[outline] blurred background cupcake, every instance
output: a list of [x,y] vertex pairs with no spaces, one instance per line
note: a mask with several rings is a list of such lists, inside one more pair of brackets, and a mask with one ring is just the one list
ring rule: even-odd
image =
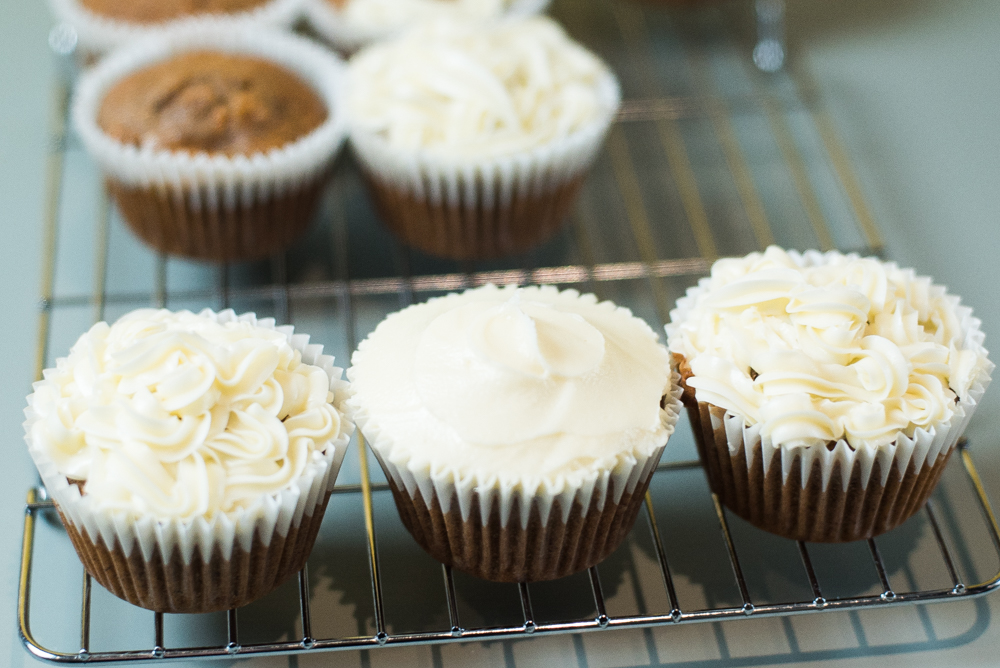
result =
[[567,37],[560,26],[548,18],[538,17],[486,26],[442,21],[425,24],[394,40],[369,47],[355,55],[349,64],[348,89],[351,143],[383,221],[404,242],[429,254],[454,259],[490,258],[526,250],[552,237],[564,222],[620,104],[620,90],[614,74],[597,57]]
[[69,25],[76,31],[80,50],[85,55],[98,55],[137,40],[144,40],[175,28],[206,23],[222,24],[230,31],[255,27],[291,27],[300,16],[302,0],[48,0],[57,19]]
[[304,0],[306,14],[312,27],[340,51],[350,53],[370,43],[392,37],[418,23],[438,19],[475,22],[484,22],[525,17],[543,11],[550,0]]
[[331,165],[344,136],[344,115],[341,105],[342,64],[335,56],[305,39],[275,31],[226,28],[215,23],[179,30],[117,50],[79,81],[74,100],[73,120],[82,142],[104,174],[109,191],[130,228],[148,244],[165,253],[219,261],[255,259],[280,252],[303,233],[310,222]]

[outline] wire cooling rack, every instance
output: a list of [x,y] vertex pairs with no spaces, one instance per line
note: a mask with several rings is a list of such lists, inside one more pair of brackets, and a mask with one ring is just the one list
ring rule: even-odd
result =
[[[37,371],[52,364],[90,324],[144,306],[236,308],[294,324],[345,362],[357,341],[388,313],[418,299],[487,282],[570,285],[614,300],[661,327],[674,300],[721,255],[741,255],[770,244],[881,253],[882,240],[864,201],[859,182],[810,83],[782,67],[781,0],[757,0],[756,48],[747,5],[734,4],[682,12],[615,0],[555,1],[552,13],[618,71],[626,98],[622,110],[565,232],[544,247],[499,263],[455,263],[432,259],[400,246],[379,224],[350,157],[340,158],[315,226],[303,242],[266,262],[227,266],[196,264],[154,254],[130,236],[105,198],[98,175],[65,123],[69,83],[58,84],[49,163]],[[84,572],[80,597],[60,583],[82,570],[42,488],[28,490],[18,602],[20,635],[30,654],[57,662],[101,662],[304,653],[410,644],[435,644],[882,607],[974,597],[1000,587],[1000,530],[965,443],[961,444],[940,488],[921,514],[887,535],[843,550],[788,541],[761,533],[727,513],[708,490],[697,462],[674,456],[693,453],[690,433],[681,425],[654,477],[641,519],[624,546],[598,567],[555,583],[492,586],[433,563],[402,531],[380,470],[372,469],[360,434],[348,456],[310,563],[297,579],[260,603],[206,618],[141,612],[101,591]],[[67,34],[55,31],[54,47],[66,46]],[[279,627],[260,635],[261,620]],[[47,628],[64,616],[61,634]],[[635,560],[647,563],[645,581]]]

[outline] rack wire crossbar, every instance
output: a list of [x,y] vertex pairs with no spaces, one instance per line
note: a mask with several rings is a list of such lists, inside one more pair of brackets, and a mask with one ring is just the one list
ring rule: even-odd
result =
[[[650,502],[646,506],[648,525],[671,609],[665,613],[615,616],[607,613],[597,566],[588,571],[596,615],[588,619],[540,623],[534,614],[529,584],[518,584],[524,622],[518,626],[464,628],[460,625],[452,570],[442,565],[444,592],[448,605],[450,626],[439,631],[415,633],[387,633],[381,614],[375,635],[314,639],[311,630],[307,570],[298,573],[299,606],[302,636],[288,642],[240,644],[237,610],[229,610],[226,643],[214,646],[192,647],[167,647],[163,640],[163,613],[154,614],[154,647],[142,650],[93,652],[90,648],[91,600],[92,592],[90,575],[84,575],[79,651],[72,653],[47,649],[34,638],[29,625],[32,555],[37,515],[55,508],[52,501],[44,498],[44,489],[31,488],[26,502],[18,607],[19,631],[23,644],[36,657],[60,663],[135,661],[147,659],[182,659],[374,648],[384,646],[509,639],[531,635],[651,627],[752,617],[766,617],[922,603],[978,597],[1000,588],[1000,571],[984,582],[968,585],[959,580],[951,547],[941,531],[932,501],[923,509],[931,525],[936,544],[953,584],[952,588],[899,592],[893,591],[876,542],[868,541],[874,568],[884,589],[878,594],[845,598],[825,598],[810,559],[807,543],[797,542],[804,570],[814,595],[813,599],[775,603],[753,603],[739,560],[737,543],[728,525],[727,512],[713,495],[723,536],[743,605],[684,611],[679,605],[670,577],[670,567]],[[959,446],[960,459],[987,524],[990,537],[1000,559],[1000,527],[964,441]],[[655,475],[701,468],[697,460],[660,465]],[[371,485],[366,491],[353,484],[334,488],[339,494],[368,494],[387,491],[388,485]],[[382,586],[376,573],[373,584],[376,590]],[[373,529],[368,534],[375,551]]]

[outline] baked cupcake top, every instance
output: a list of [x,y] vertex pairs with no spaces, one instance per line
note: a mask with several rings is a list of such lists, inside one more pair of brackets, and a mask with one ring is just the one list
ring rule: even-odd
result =
[[[456,479],[551,480],[571,474],[610,470],[619,457],[650,453],[662,446],[673,427],[661,404],[672,388],[668,353],[649,326],[626,310],[573,290],[559,291],[553,287],[489,286],[436,298],[391,315],[357,348],[348,372],[354,394],[348,401],[380,456],[412,470],[453,471]],[[673,409],[672,397],[665,402]]]
[[97,121],[103,131],[124,144],[145,148],[201,152],[231,156],[261,153],[283,146],[310,133],[327,119],[328,113],[323,100],[296,74],[279,65],[251,55],[204,51],[192,51],[174,56],[131,73],[110,87],[99,107]]
[[194,16],[206,14],[228,14],[250,11],[265,4],[270,0],[79,0],[82,6],[97,15],[126,22],[147,24],[163,22],[187,16]]
[[670,351],[683,357],[692,375],[685,380],[699,401],[714,404],[761,426],[761,434],[784,447],[801,447],[844,440],[854,449],[890,445],[902,433],[912,437],[916,429],[927,429],[951,420],[957,402],[967,400],[974,385],[981,383],[992,367],[976,324],[970,328],[971,311],[959,307],[959,300],[910,269],[899,269],[895,264],[836,252],[799,254],[771,246],[763,253],[716,261],[708,277],[679,301],[667,329]]
[[229,513],[255,505],[263,497],[286,489],[309,468],[322,469],[325,449],[351,431],[351,425],[334,406],[333,384],[340,381],[322,368],[301,362],[302,354],[290,345],[290,331],[265,327],[245,319],[222,322],[213,315],[139,309],[112,324],[98,323],[79,339],[68,356],[46,371],[30,400],[29,442],[56,465],[59,473],[78,485],[96,508],[161,519],[211,518],[218,513]]
[[611,72],[598,58],[571,40],[555,22],[543,16],[488,26],[441,21],[424,24],[394,40],[368,47],[353,58],[349,66],[348,106],[353,130],[377,134],[393,147],[441,156],[483,158],[520,153],[559,141],[596,124],[605,125],[618,106],[617,85]]

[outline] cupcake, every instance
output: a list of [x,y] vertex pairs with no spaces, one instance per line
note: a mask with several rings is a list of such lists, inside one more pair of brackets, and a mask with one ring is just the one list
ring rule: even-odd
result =
[[430,254],[455,259],[489,258],[524,251],[554,236],[566,217],[620,104],[617,79],[599,59],[569,39],[557,24],[543,16],[486,27],[446,22],[426,24],[393,41],[375,45],[360,52],[350,61],[348,100],[351,142],[382,219],[404,242]]
[[84,145],[104,173],[108,189],[128,225],[143,240],[161,252],[217,261],[252,260],[282,251],[305,231],[317,206],[331,164],[345,133],[340,105],[341,62],[305,39],[272,31],[225,30],[217,26],[203,26],[138,43],[110,55],[80,81],[73,104],[73,121]]
[[70,25],[75,29],[82,52],[89,55],[98,55],[130,43],[160,36],[169,30],[197,25],[213,24],[230,31],[265,27],[288,28],[300,17],[302,0],[50,0],[50,6],[57,19]]
[[87,573],[112,593],[142,608],[171,613],[202,613],[239,607],[263,596],[305,566],[354,426],[342,409],[347,387],[335,362],[305,336],[248,314],[141,310],[130,313],[112,325],[97,323],[33,386],[24,424],[29,451]]
[[389,38],[418,23],[442,19],[475,22],[484,22],[525,17],[541,12],[548,4],[548,0],[305,0],[305,9],[311,26],[341,52],[350,53],[368,44]]
[[667,351],[648,326],[625,309],[573,290],[559,291],[553,287],[486,286],[412,306],[386,318],[356,350],[348,374],[353,390],[348,405],[387,475],[402,521],[418,543],[436,559],[459,570],[493,581],[528,582],[559,578],[597,564],[615,550],[630,530],[681,406]]
[[798,254],[771,247],[763,253],[715,262],[710,275],[679,300],[667,328],[670,349],[682,375],[683,394],[710,486],[726,507],[760,528],[794,540],[841,542],[870,538],[898,526],[920,509],[929,497],[989,381],[992,369],[977,319],[942,287],[892,263],[834,252]]

